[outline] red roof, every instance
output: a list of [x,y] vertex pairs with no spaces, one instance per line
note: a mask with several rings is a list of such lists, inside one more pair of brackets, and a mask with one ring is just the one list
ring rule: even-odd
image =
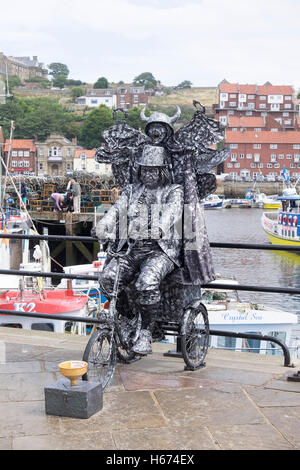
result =
[[239,92],[243,94],[253,94],[255,95],[257,90],[257,86],[253,84],[249,85],[250,84],[246,84],[244,85],[239,85]]
[[259,127],[261,128],[265,126],[264,119],[261,117],[249,117],[241,116],[243,117],[233,116],[229,116],[228,119],[228,127],[237,127],[235,128],[244,127],[246,128],[251,127],[257,128]]
[[238,93],[238,84],[222,83],[220,86],[220,92],[229,93]]
[[96,149],[89,150],[83,149],[77,149],[76,151],[75,158],[80,158],[81,155],[84,154],[86,155],[86,158],[95,158],[95,155]]
[[300,144],[300,131],[273,132],[269,131],[253,132],[255,131],[238,132],[226,131],[225,141],[227,144],[234,143],[263,143],[286,144]]
[[[31,139],[13,139],[12,142],[11,150],[18,149],[24,150],[28,150],[34,152],[36,151],[35,141]],[[5,143],[4,151],[6,151],[7,152],[9,148],[9,140],[7,139]]]
[[257,93],[259,95],[288,95],[292,96],[293,94],[293,87],[291,86],[277,86],[268,85],[264,86],[258,86]]

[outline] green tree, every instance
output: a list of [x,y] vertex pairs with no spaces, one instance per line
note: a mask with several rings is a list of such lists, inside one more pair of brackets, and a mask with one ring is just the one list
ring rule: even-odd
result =
[[93,88],[96,89],[107,89],[109,85],[108,80],[104,77],[100,77],[94,84]]
[[76,97],[83,96],[84,94],[84,89],[80,87],[76,87],[72,88],[70,93],[72,98],[73,98],[74,102]]
[[154,77],[152,73],[148,72],[144,72],[134,78],[133,84],[137,86],[144,86],[146,90],[147,89],[151,88],[155,88],[157,84],[157,80]]
[[56,75],[54,76],[52,84],[53,84],[53,87],[60,88],[62,88],[61,89],[65,87],[66,83],[67,80],[65,75],[59,74],[61,75]]
[[192,86],[192,82],[188,81],[190,80],[186,80],[182,82],[175,87],[175,88],[180,89],[184,89],[193,87]]
[[48,67],[50,70],[49,75],[57,76],[58,75],[63,75],[67,78],[69,74],[69,70],[67,66],[67,65],[57,62],[53,63],[51,63]]
[[109,108],[104,105],[100,105],[99,107],[94,109],[87,115],[81,128],[80,142],[85,148],[90,149],[98,147],[104,140],[102,137],[102,132],[114,124],[112,112]]

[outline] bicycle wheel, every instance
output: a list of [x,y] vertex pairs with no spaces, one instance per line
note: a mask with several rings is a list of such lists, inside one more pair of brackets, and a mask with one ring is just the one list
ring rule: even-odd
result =
[[183,317],[181,328],[181,344],[182,354],[188,370],[195,370],[205,365],[204,360],[207,352],[209,340],[209,328],[208,315],[205,307],[201,304],[197,309],[191,308],[187,309]]
[[83,355],[83,361],[88,362],[87,373],[83,376],[83,380],[98,382],[102,383],[102,390],[104,391],[108,386],[113,376],[116,363],[116,343],[111,331],[107,328],[98,328],[91,336],[88,342]]

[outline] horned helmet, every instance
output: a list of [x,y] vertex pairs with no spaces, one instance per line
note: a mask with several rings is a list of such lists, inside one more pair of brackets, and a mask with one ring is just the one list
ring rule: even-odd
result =
[[152,139],[153,143],[157,145],[163,142],[164,139],[169,137],[174,134],[174,129],[172,125],[181,115],[181,111],[178,105],[176,105],[177,109],[175,114],[171,117],[170,117],[164,113],[158,112],[153,112],[148,118],[145,114],[145,106],[142,110],[140,114],[141,120],[147,122],[145,129],[145,133]]

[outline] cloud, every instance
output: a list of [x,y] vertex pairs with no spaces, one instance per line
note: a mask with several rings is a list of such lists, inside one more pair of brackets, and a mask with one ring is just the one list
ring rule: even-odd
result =
[[300,85],[300,69],[295,53],[299,48],[298,20],[300,16],[300,2],[295,0],[272,0],[245,2],[234,0],[114,0],[109,2],[102,0],[52,0],[46,10],[44,2],[11,0],[6,4],[5,21],[1,22],[0,40],[2,51],[8,55],[38,55],[39,60],[47,64],[54,61],[66,63],[69,67],[71,77],[93,82],[101,75],[115,81],[130,81],[141,72],[149,71],[165,85],[174,85],[186,79],[191,80],[194,85],[214,86],[226,76],[227,80],[259,83],[266,82]]

